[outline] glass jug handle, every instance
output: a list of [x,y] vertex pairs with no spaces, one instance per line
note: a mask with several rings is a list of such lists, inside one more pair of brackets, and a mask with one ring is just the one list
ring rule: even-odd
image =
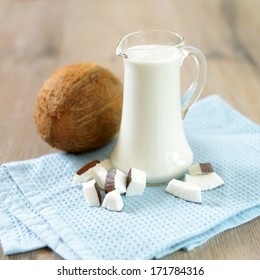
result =
[[183,94],[181,99],[182,107],[182,119],[184,119],[188,111],[193,104],[200,96],[205,85],[206,79],[207,66],[206,59],[204,55],[200,50],[190,46],[184,46],[183,49],[183,53],[184,53],[181,64],[182,64],[185,59],[189,56],[192,56],[194,59],[196,67],[196,72],[192,82],[190,86],[187,91]]

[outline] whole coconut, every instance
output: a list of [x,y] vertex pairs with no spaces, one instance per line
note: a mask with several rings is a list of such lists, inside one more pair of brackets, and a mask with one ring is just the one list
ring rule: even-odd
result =
[[36,103],[34,115],[37,129],[42,138],[53,147],[69,152],[77,153],[89,151],[98,148],[107,143],[115,136],[119,129],[121,117],[122,105],[122,96],[123,88],[122,84],[116,76],[108,70],[94,63],[84,63],[64,66],[50,76],[43,85],[39,92]]

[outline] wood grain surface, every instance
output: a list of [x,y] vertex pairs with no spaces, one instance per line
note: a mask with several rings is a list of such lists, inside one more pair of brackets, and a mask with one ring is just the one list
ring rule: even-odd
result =
[[[115,48],[121,37],[130,32],[151,28],[172,30],[183,35],[187,44],[197,47],[205,53],[208,64],[208,74],[206,86],[201,98],[214,94],[218,94],[236,109],[256,123],[260,124],[260,18],[260,1],[254,0],[128,0],[0,0],[0,141],[0,163],[33,158],[56,151],[45,143],[37,134],[33,117],[34,106],[38,91],[44,81],[53,71],[66,64],[81,62],[96,62],[108,68],[121,79],[123,78],[123,67],[121,59],[115,55]],[[164,258],[167,259],[260,259],[260,216],[252,221],[233,229],[227,230],[190,252],[179,251]],[[59,259],[61,258],[47,248],[27,253],[5,256],[0,248],[0,259],[12,260],[19,259]],[[188,60],[182,69],[182,89],[186,88],[192,79],[193,66]]]

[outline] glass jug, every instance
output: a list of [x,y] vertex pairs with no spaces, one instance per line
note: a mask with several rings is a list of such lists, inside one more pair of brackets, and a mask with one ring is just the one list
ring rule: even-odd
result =
[[[147,183],[157,184],[169,181],[173,178],[181,178],[193,161],[193,154],[184,133],[182,121],[191,106],[199,97],[204,87],[206,76],[206,61],[202,52],[195,48],[184,44],[184,38],[174,32],[162,30],[143,30],[126,35],[119,43],[116,50],[116,54],[122,57],[124,62],[124,84],[123,107],[120,130],[118,138],[110,158],[113,165],[122,171],[127,173],[132,166],[145,172],[147,177]],[[182,96],[180,92],[180,68],[184,59],[189,56],[193,56],[196,66],[196,74],[190,88]]]

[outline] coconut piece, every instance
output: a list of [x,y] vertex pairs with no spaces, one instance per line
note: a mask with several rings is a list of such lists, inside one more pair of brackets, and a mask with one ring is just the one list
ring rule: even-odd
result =
[[99,187],[98,187],[96,182],[93,178],[91,181],[85,182],[83,184],[83,188],[82,190],[83,192],[88,205],[89,206],[100,206],[101,204],[101,195]]
[[107,175],[107,170],[100,164],[98,164],[92,168],[91,171],[91,175],[96,181],[99,187],[104,190],[105,186],[106,177]]
[[53,73],[44,83],[38,94],[35,106],[34,116],[37,130],[40,136],[51,146],[68,152],[79,153],[96,149],[111,141],[119,129],[120,125],[122,106],[123,86],[120,80],[111,72],[95,63],[83,63],[64,66]]
[[220,186],[224,184],[224,182],[220,176],[215,172],[211,172],[211,173],[200,175],[196,175],[194,176],[189,174],[185,174],[185,182],[189,183],[200,188],[203,191],[210,190]]
[[118,189],[114,189],[114,190],[109,192],[106,194],[102,204],[102,207],[106,208],[107,210],[114,211],[120,211],[123,209],[124,205],[123,200]]
[[212,163],[206,162],[208,163],[201,163],[195,164],[189,167],[189,169],[188,169],[190,174],[193,175],[198,175],[207,174],[213,172],[214,172],[213,168],[211,164]]
[[105,182],[105,186],[104,188],[106,193],[107,193],[116,189],[115,184],[115,179],[116,169],[113,169],[109,171],[108,170]]
[[114,189],[118,189],[120,193],[121,194],[126,193],[126,189],[127,175],[119,170],[117,169],[112,169],[108,171],[107,174],[105,185],[105,192],[107,193],[114,190]]
[[142,195],[144,191],[146,184],[146,173],[138,169],[132,167],[129,171],[127,176],[126,195],[127,196],[135,196]]
[[192,185],[188,183],[179,180],[173,179],[168,183],[166,190],[166,191],[175,196],[182,199],[192,202],[201,203],[202,199],[201,193],[201,189],[197,186]]
[[86,182],[92,179],[93,179],[91,172],[91,169],[95,166],[101,162],[98,160],[94,160],[89,162],[80,168],[74,175],[72,182],[72,186],[75,186],[83,182]]

